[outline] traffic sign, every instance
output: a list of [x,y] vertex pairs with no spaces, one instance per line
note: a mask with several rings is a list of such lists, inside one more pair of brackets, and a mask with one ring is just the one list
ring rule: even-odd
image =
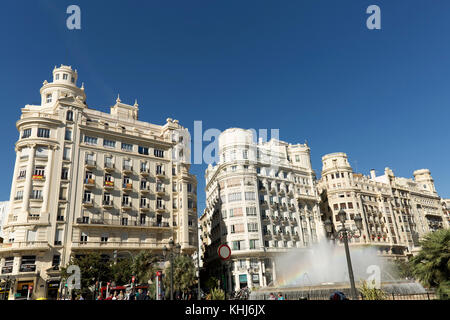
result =
[[224,260],[228,260],[230,258],[231,254],[231,250],[229,246],[225,244],[219,246],[218,250],[218,254],[221,259]]

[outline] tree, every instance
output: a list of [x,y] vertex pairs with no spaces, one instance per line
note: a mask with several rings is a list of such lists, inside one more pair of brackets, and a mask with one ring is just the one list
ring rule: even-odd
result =
[[156,275],[156,271],[160,270],[159,264],[160,258],[152,252],[147,250],[148,251],[142,251],[134,257],[134,262],[131,269],[133,273],[137,278],[138,283],[148,283],[149,280],[153,280]]
[[[193,261],[191,257],[184,255],[180,255],[174,258],[173,279],[173,286],[174,291],[186,291],[196,284],[196,269]],[[171,270],[169,265],[165,270],[165,275],[163,282],[166,289],[167,287],[166,293],[170,294],[170,276]]]
[[450,278],[450,229],[442,229],[437,231],[427,234],[420,243],[421,249],[417,255],[411,258],[410,262],[414,276],[425,286],[435,288],[437,288],[441,298],[445,298],[445,291],[448,297],[448,281]]
[[[81,293],[87,298],[93,294],[93,288],[97,281],[102,282],[106,282],[110,281],[112,277],[111,266],[109,261],[103,257],[99,253],[93,252],[82,254],[75,256],[71,257],[70,265],[76,265],[80,268],[81,276],[80,283],[81,281]],[[67,273],[67,268],[61,268],[62,277],[66,279],[71,275]]]
[[116,263],[111,266],[112,278],[116,285],[124,285],[130,283],[131,279],[133,275],[133,264],[131,258],[127,258],[123,259],[119,259]]
[[394,269],[394,270],[397,276],[403,279],[408,278],[408,279],[412,279],[415,277],[414,276],[411,263],[408,263],[410,262],[403,260],[399,259],[394,261],[393,265]]

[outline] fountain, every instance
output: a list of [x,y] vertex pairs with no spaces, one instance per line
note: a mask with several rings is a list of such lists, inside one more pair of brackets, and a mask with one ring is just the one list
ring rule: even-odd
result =
[[[276,286],[268,287],[252,292],[250,299],[264,299],[271,292],[282,292],[291,296],[298,297],[306,296],[313,297],[325,297],[337,290],[341,291],[350,297],[350,286],[347,265],[344,248],[329,242],[321,242],[308,248],[300,249],[294,249],[276,258],[275,262],[277,273]],[[377,278],[382,290],[389,294],[422,294],[426,293],[425,289],[419,284],[413,281],[403,280],[396,276],[392,263],[385,258],[379,255],[376,248],[372,246],[352,246],[350,251],[355,281],[357,287],[365,280],[369,282]]]

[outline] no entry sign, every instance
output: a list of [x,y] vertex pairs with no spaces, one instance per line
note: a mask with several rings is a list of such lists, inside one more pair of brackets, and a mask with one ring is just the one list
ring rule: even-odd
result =
[[228,260],[230,258],[231,254],[231,250],[229,246],[225,244],[219,246],[218,250],[218,254],[221,259],[224,260]]

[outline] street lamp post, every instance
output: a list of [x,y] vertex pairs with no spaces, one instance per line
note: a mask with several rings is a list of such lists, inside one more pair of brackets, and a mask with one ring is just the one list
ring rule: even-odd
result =
[[171,272],[170,283],[170,299],[173,300],[173,261],[175,256],[178,255],[181,250],[181,248],[180,244],[175,245],[174,247],[174,242],[172,238],[169,242],[169,248],[165,247],[164,245],[163,252],[164,257],[168,257],[170,261]]
[[[342,208],[338,214],[339,220],[341,223],[341,228],[333,233],[333,224],[330,220],[324,221],[325,228],[327,233],[332,239],[338,236],[343,239],[345,250],[346,257],[349,276],[350,283],[351,287],[351,294],[353,299],[357,299],[357,295],[353,271],[350,254],[348,242],[348,238],[354,236],[357,232],[352,230],[345,227],[345,223],[347,214]],[[355,224],[357,228],[359,237],[361,235],[361,231],[363,227],[362,222],[361,214],[357,214],[354,219]]]

